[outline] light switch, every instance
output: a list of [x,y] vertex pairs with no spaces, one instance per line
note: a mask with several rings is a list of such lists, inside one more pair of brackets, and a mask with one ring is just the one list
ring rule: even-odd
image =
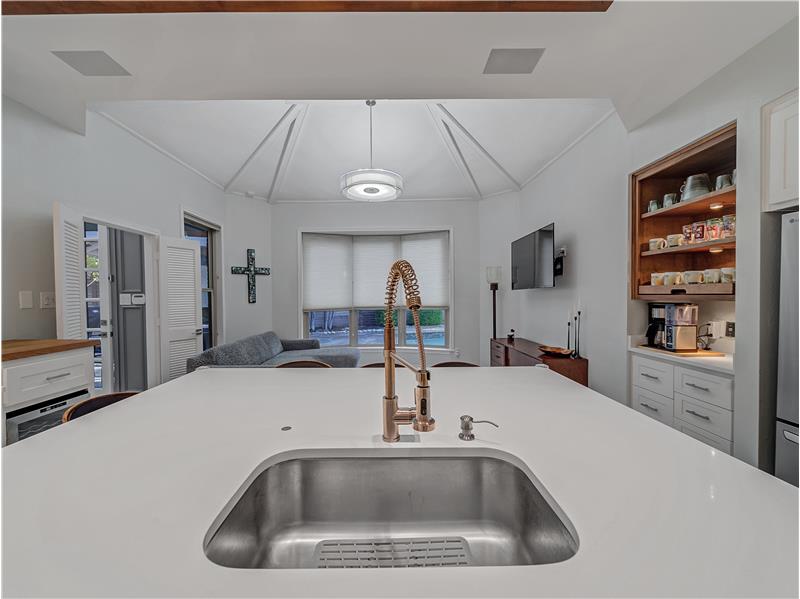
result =
[[33,298],[32,291],[19,291],[19,305],[20,309],[33,309]]
[[40,309],[54,309],[56,306],[55,292],[51,291],[45,292],[40,292]]

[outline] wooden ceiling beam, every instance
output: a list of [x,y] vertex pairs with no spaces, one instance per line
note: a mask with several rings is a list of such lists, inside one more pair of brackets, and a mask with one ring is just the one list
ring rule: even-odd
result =
[[606,12],[614,0],[2,0],[2,15],[94,14],[161,13],[267,12],[587,12]]

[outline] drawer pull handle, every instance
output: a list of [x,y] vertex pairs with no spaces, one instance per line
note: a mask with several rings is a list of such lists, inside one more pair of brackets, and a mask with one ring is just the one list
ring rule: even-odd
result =
[[72,373],[68,372],[67,372],[59,374],[47,377],[46,376],[46,381],[50,382],[70,375]]
[[703,415],[696,412],[690,409],[686,409],[686,413],[691,414],[697,417],[710,422],[711,418],[709,416]]
[[784,438],[789,441],[793,443],[798,444],[800,440],[797,434],[792,433],[789,431],[784,430],[783,433]]
[[656,376],[648,374],[649,373],[641,373],[641,376],[645,377],[652,380],[660,380],[660,378]]
[[640,402],[640,405],[643,407],[655,412],[656,412],[660,411],[658,409],[651,406],[650,405],[643,402]]
[[708,392],[710,392],[710,389],[687,381],[686,386],[703,391]]

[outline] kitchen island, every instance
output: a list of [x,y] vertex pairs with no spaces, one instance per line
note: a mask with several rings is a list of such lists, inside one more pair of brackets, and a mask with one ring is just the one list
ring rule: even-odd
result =
[[[7,596],[111,597],[116,596],[205,597],[325,596],[336,597],[421,596],[797,596],[798,489],[558,375],[541,368],[438,368],[431,379],[431,411],[437,422],[436,431],[419,435],[404,425],[399,444],[381,441],[381,400],[384,373],[379,369],[203,369],[4,449],[3,593]],[[339,570],[241,569],[219,566],[207,558],[202,547],[210,526],[259,465],[282,452],[345,450],[402,457],[418,450],[506,453],[523,462],[573,525],[580,546],[573,557],[553,564],[533,566]],[[459,441],[459,415],[496,421],[500,428],[476,424],[476,441]],[[397,370],[399,403],[411,405],[412,375],[404,369]]]

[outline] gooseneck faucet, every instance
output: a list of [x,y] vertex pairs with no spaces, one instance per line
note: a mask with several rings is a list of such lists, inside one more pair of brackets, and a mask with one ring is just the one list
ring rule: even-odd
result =
[[[422,305],[417,278],[413,268],[407,260],[397,260],[390,268],[386,286],[384,325],[385,392],[383,398],[383,440],[387,442],[399,442],[399,425],[410,424],[415,431],[426,432],[434,430],[436,421],[430,416],[430,373],[426,368],[423,340],[420,324],[419,311]],[[398,284],[402,280],[404,289],[406,306],[411,312],[415,329],[420,362],[419,369],[395,353],[395,333],[393,321],[393,315],[396,303]],[[415,399],[415,406],[411,408],[399,408],[397,396],[395,392],[395,378],[397,362],[415,372],[417,384],[414,391]]]

